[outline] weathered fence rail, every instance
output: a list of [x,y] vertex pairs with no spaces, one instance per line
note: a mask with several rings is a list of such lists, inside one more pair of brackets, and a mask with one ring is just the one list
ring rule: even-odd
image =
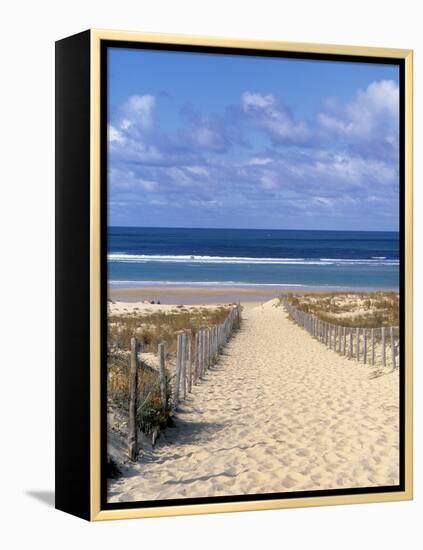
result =
[[300,310],[291,304],[286,298],[282,298],[281,302],[286,311],[296,323],[305,329],[311,336],[338,353],[354,360],[374,366],[390,366],[394,368],[399,367],[400,337],[399,327],[362,328],[337,325],[319,319],[315,316]]
[[[192,330],[185,330],[177,333],[176,357],[175,370],[172,379],[172,389],[171,404],[168,403],[168,380],[166,364],[166,343],[158,343],[160,391],[163,411],[166,411],[169,407],[175,412],[180,401],[184,399],[203,378],[207,370],[217,362],[218,358],[240,320],[241,308],[239,303],[230,310],[223,324],[201,328],[196,332],[194,338]],[[142,363],[141,347],[137,337],[132,337],[131,342],[131,355],[129,375],[129,407],[128,430],[128,455],[131,460],[136,460],[138,453],[138,428],[136,420],[139,403],[138,404],[137,370]]]

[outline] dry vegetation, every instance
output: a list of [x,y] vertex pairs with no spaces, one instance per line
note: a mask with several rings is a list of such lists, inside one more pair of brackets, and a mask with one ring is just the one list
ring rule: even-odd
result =
[[[170,375],[168,382],[167,406],[163,407],[161,398],[159,377],[157,371],[144,362],[138,372],[138,401],[139,405],[137,413],[137,419],[140,429],[147,435],[151,433],[155,428],[159,428],[166,425],[169,417],[170,409],[169,405],[170,391]],[[109,410],[122,412],[125,417],[128,413],[129,401],[129,386],[128,382],[129,378],[130,356],[127,352],[115,351],[108,354],[108,382],[107,389]]]
[[[194,335],[201,328],[222,323],[228,314],[230,308],[223,306],[209,308],[176,306],[170,311],[134,310],[115,315],[109,313],[108,324],[108,378],[107,387],[108,409],[114,418],[124,418],[119,429],[116,422],[108,428],[117,431],[125,430],[129,404],[129,389],[128,378],[130,362],[130,339],[135,336],[141,344],[142,352],[141,357],[142,363],[138,373],[139,407],[137,417],[138,425],[142,432],[148,435],[168,424],[171,413],[170,400],[172,385],[172,373],[169,367],[173,365],[176,348],[176,332],[191,329]],[[167,403],[164,408],[161,399],[157,352],[158,343],[166,342],[167,358]]]
[[378,291],[378,292],[319,293],[299,294],[290,294],[284,295],[292,305],[300,310],[313,315],[319,319],[333,324],[348,327],[373,328],[399,326],[399,294],[395,292]]
[[212,308],[202,307],[194,307],[176,306],[173,311],[145,311],[138,313],[135,309],[133,313],[109,315],[108,322],[108,340],[109,346],[121,349],[130,349],[130,338],[136,336],[142,344],[145,351],[156,353],[158,344],[162,342],[166,342],[168,353],[176,352],[176,333],[181,330],[192,330],[194,334],[201,328],[222,323],[229,312],[229,307],[221,306]]

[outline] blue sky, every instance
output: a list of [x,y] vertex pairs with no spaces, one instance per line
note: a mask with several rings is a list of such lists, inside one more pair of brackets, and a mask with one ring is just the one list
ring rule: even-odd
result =
[[237,227],[242,228],[398,230],[399,191],[398,148],[399,72],[396,66],[155,51],[111,48],[109,52],[108,113],[108,200],[110,225],[178,227]]

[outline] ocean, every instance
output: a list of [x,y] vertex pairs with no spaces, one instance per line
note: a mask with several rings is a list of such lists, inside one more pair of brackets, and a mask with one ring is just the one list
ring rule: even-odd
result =
[[158,228],[108,227],[108,284],[112,287],[132,287],[153,285],[234,286],[274,285],[280,287],[330,287],[342,289],[399,289],[399,233],[393,232],[339,231],[283,230]]

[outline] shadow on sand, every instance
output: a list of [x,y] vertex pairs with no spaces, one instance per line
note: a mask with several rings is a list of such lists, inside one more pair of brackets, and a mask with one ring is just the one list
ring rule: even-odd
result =
[[369,377],[370,380],[378,378],[392,374],[397,371],[397,369],[393,369],[389,370],[378,369],[370,374]]

